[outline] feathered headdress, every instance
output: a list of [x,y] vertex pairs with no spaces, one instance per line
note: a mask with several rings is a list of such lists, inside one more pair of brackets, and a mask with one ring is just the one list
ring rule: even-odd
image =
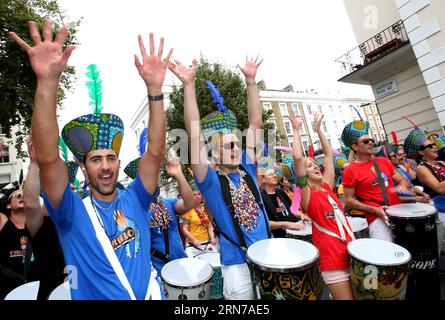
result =
[[402,119],[403,118],[409,122],[414,126],[414,130],[410,131],[404,142],[404,150],[407,155],[411,157],[418,157],[418,152],[419,152],[422,145],[426,140],[426,137],[424,133],[420,130],[416,124],[406,117],[402,115]]
[[218,108],[218,110],[213,112],[206,116],[200,121],[201,125],[202,132],[207,143],[210,139],[210,137],[216,133],[220,133],[224,134],[231,133],[233,129],[237,126],[237,121],[235,116],[224,104],[224,100],[221,94],[217,88],[210,81],[206,81],[207,87],[210,89],[212,97]]

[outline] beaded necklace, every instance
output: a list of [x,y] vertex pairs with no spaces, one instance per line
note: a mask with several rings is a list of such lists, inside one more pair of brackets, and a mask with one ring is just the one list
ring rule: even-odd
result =
[[195,208],[195,212],[196,212],[200,220],[203,225],[208,225],[209,222],[208,217],[206,213],[205,209],[204,209],[202,204],[200,204],[199,208]]
[[246,173],[238,169],[239,179],[239,184],[238,189],[224,171],[217,167],[217,172],[227,178],[229,182],[231,196],[234,209],[235,216],[240,224],[248,231],[253,231],[254,228],[258,226],[258,218],[260,214],[260,209],[258,205],[255,200],[254,196],[248,186],[244,179]]
[[152,211],[152,215],[151,219],[155,222],[157,226],[164,230],[167,229],[172,219],[168,209],[164,204],[164,203],[157,198],[150,204],[150,210]]

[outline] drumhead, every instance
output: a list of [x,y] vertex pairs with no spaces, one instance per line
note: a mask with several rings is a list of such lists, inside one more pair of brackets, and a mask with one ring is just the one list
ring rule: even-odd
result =
[[367,228],[368,228],[368,224],[365,218],[353,217],[347,217],[349,223],[353,232],[356,232],[364,230]]
[[401,204],[390,206],[387,210],[386,208],[386,213],[390,216],[396,217],[413,218],[420,218],[432,215],[437,211],[435,207],[428,204],[420,203],[407,203],[405,204]]
[[318,249],[310,243],[303,241],[294,239],[282,238],[274,238],[259,241],[253,244],[248,248],[247,255],[248,261],[258,266],[260,269],[270,271],[278,271],[290,269],[298,269],[318,261],[319,257]]
[[393,266],[407,264],[411,259],[411,255],[409,251],[398,245],[384,240],[367,238],[362,238],[350,242],[347,246],[347,251],[352,257],[369,264],[381,266]]
[[203,253],[195,257],[196,258],[201,259],[208,262],[213,268],[217,268],[221,267],[220,257],[220,253],[218,252],[205,252],[207,253]]
[[198,285],[207,282],[213,275],[213,270],[210,264],[202,259],[188,258],[181,258],[169,262],[162,268],[161,273],[161,278],[166,282],[174,286],[185,287],[190,287]]
[[307,223],[303,224],[304,228],[304,229],[299,230],[285,229],[286,233],[291,235],[302,236],[312,235],[312,228],[311,224],[305,224]]

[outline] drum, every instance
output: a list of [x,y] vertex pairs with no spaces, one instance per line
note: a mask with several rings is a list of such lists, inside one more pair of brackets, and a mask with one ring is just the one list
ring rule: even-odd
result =
[[249,247],[247,253],[247,260],[251,271],[253,288],[259,299],[268,300],[313,300],[320,299],[323,291],[323,282],[318,267],[319,253],[317,248],[308,242],[294,239],[278,238],[267,239],[256,242]]
[[312,244],[313,243],[312,238],[312,224],[309,222],[305,222],[304,224],[303,222],[304,228],[305,229],[297,230],[285,229],[286,233],[286,237],[289,238],[300,240],[308,242]]
[[210,264],[204,260],[191,258],[181,258],[169,262],[161,269],[161,277],[163,281],[165,295],[167,300],[210,300],[210,287],[213,274],[213,270]]
[[349,223],[354,234],[356,239],[365,238],[369,238],[369,228],[366,219],[357,217],[347,217]]
[[409,251],[402,247],[393,243],[378,239],[365,238],[352,241],[348,244],[347,249],[350,256],[351,268],[351,283],[355,300],[405,300],[409,269],[409,262],[411,258]]
[[221,267],[220,257],[220,253],[216,252],[210,252],[206,253],[203,253],[195,257],[201,259],[209,263],[212,267],[214,272],[213,279],[211,283],[210,299],[215,300],[223,299],[223,281]]
[[407,299],[440,299],[440,284],[439,265],[438,248],[437,227],[436,223],[437,211],[434,206],[421,203],[411,203],[391,206],[386,211],[389,217],[390,224],[393,232],[395,243],[409,250],[412,256],[412,261],[410,267],[410,276],[407,289]]

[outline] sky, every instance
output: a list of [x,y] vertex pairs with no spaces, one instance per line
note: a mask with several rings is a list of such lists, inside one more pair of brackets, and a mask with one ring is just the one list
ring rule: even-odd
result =
[[[269,89],[281,89],[289,84],[293,84],[295,90],[312,88],[320,90],[341,91],[345,94],[372,99],[372,91],[366,86],[341,84],[336,81],[341,76],[339,64],[334,60],[358,45],[357,44],[342,0],[226,0],[222,1],[206,0],[127,0],[123,1],[91,0],[59,0],[60,6],[71,20],[82,19],[78,34],[79,45],[71,56],[69,64],[76,67],[78,80],[74,87],[74,93],[68,95],[60,112],[59,129],[72,118],[91,112],[85,74],[87,65],[95,63],[100,71],[103,84],[103,112],[114,113],[122,118],[126,126],[126,133],[120,157],[123,167],[137,156],[136,139],[129,129],[131,117],[146,95],[146,89],[134,65],[134,54],[140,54],[136,36],[141,33],[147,48],[149,32],[154,32],[156,47],[160,36],[165,38],[165,52],[174,47],[173,57],[188,65],[194,57],[203,55],[211,61],[217,61],[231,67],[244,64],[246,56],[260,55],[264,60],[258,71],[257,80],[263,79]],[[169,71],[164,84],[179,83]]]

